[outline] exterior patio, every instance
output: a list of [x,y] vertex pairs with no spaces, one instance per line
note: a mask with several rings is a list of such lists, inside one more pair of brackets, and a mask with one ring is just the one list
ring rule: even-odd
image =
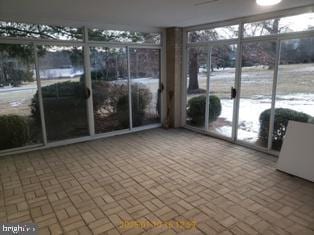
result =
[[[219,140],[181,129],[154,129],[105,139],[0,158],[0,223],[37,223],[40,229],[40,234],[142,234],[224,234],[314,234],[314,184],[275,170],[277,158]],[[187,227],[187,222],[196,222],[196,226]],[[128,228],[122,226],[124,221],[129,221]],[[173,221],[181,221],[181,227],[176,225]],[[143,222],[137,225],[133,222]]]

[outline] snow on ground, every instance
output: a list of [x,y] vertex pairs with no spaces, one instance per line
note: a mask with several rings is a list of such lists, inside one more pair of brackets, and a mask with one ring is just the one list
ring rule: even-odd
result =
[[[271,99],[267,97],[263,98],[257,96],[256,98],[250,99],[244,98],[240,100],[239,120],[238,131],[238,139],[243,140],[250,142],[254,142],[257,140],[260,126],[259,121],[259,117],[262,112],[267,109],[271,108]],[[309,94],[299,93],[297,94],[283,95],[277,96],[276,103],[276,108],[288,108],[314,116],[314,94]],[[219,126],[215,126],[213,131],[214,131],[225,136],[231,137],[232,128],[233,106],[233,100],[227,99],[221,99],[222,108],[222,112],[220,116],[218,121],[222,121],[226,125]]]

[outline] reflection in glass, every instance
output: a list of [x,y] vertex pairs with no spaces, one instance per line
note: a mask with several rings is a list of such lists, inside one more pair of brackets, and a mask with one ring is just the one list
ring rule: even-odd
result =
[[129,128],[129,112],[128,79],[126,48],[112,48],[94,47],[90,48],[91,54],[90,58],[91,64],[91,71],[93,102],[94,111],[95,129],[95,133],[102,133]]
[[33,112],[32,100],[37,100],[37,86],[34,71],[34,60],[33,47],[29,45],[21,45],[17,44],[13,45],[5,44],[0,44],[0,150],[20,147],[40,143],[42,142],[42,136],[41,123],[36,121]]
[[132,117],[133,127],[136,127],[160,122],[160,115],[161,95],[159,87],[160,87],[160,49],[137,48],[133,48],[129,50],[130,56],[131,81],[132,113]]
[[264,133],[269,131],[269,126],[265,125],[261,120],[263,120],[263,113],[267,110],[271,108],[272,90],[275,60],[276,42],[259,42],[257,43],[246,43],[243,45],[242,64],[241,86],[238,129],[238,139],[247,142],[264,147],[267,147],[267,141]]
[[[88,135],[87,113],[86,104],[83,62],[82,47],[45,46],[43,47],[39,47],[39,70],[42,90],[43,102],[46,126],[47,136],[48,141],[60,140],[84,136]],[[38,116],[38,102],[36,99],[36,113]]]
[[187,88],[187,98],[186,123],[189,125],[201,128],[204,128],[205,124],[206,99],[206,92],[208,72],[208,49],[200,47],[192,47],[194,48],[189,48],[188,53],[188,65]]

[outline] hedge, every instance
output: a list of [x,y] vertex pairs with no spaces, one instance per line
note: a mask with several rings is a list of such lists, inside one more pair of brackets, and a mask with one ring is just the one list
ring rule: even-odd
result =
[[3,115],[1,116],[0,117],[0,150],[24,146],[29,140],[30,136],[28,128],[28,124],[25,118],[21,116],[15,115]]
[[[42,87],[42,93],[45,117],[46,128],[47,130],[48,140],[57,140],[80,136],[88,134],[87,119],[87,115],[84,85],[79,82],[75,82],[65,81],[67,82],[58,83]],[[32,115],[38,126],[40,123],[40,112],[39,107],[38,94],[36,93],[32,100],[31,107]]]
[[[134,84],[136,85],[132,85],[132,90],[131,94],[132,98],[132,122],[133,126],[138,126],[142,125],[144,118],[145,114],[145,110],[150,102],[151,102],[152,96],[151,92],[144,86],[142,85],[138,85]],[[129,126],[129,115],[128,117],[129,112],[128,105],[129,107],[128,100],[129,102],[128,94],[126,95],[120,96],[117,103],[117,115],[119,122],[124,128],[128,128]]]
[[[51,140],[80,136],[86,134],[87,134],[87,118],[86,101],[84,91],[84,84],[80,82],[68,82],[64,82],[42,87],[42,93],[44,106],[46,126],[49,141]],[[124,83],[122,84],[104,81],[93,81],[93,104],[95,113],[101,109],[105,109],[109,115],[117,115],[118,123],[122,128],[128,128],[128,111],[128,85]],[[132,87],[132,91],[133,125],[139,125],[143,122],[145,110],[150,102],[151,100],[151,93],[147,87],[143,85],[134,84]],[[40,112],[39,107],[38,94],[36,93],[32,100],[31,108],[33,117],[39,125],[40,123]]]
[[[273,149],[278,150],[280,150],[282,145],[286,130],[289,120],[301,122],[310,122],[312,117],[309,115],[302,112],[298,112],[294,110],[281,108],[277,108],[276,110],[275,108],[274,128],[273,132],[272,143]],[[268,110],[263,111],[260,116],[259,119],[260,124],[259,137],[259,141],[260,141],[262,145],[267,146],[268,140],[270,120],[271,109],[266,109]]]
[[[206,97],[205,95],[202,95],[191,98],[188,102],[187,109],[187,115],[191,120],[191,124],[198,125],[203,125],[204,123],[205,115]],[[217,96],[211,95],[209,97],[209,115],[208,119],[209,123],[215,121],[219,117],[221,113],[221,109],[222,109],[220,100]]]

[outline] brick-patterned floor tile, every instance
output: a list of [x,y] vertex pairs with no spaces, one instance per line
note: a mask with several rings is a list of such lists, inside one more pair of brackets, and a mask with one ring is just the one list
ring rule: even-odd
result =
[[[314,234],[314,184],[304,180],[276,171],[276,158],[219,140],[184,130],[170,130],[156,129],[142,132],[56,148],[0,158],[0,222],[16,223],[29,222],[37,223],[39,227],[39,234],[107,234],[111,235],[130,234],[220,234],[226,235],[237,234]],[[170,226],[170,222],[194,221],[197,228],[189,230]],[[136,226],[127,229],[122,226],[125,221],[145,223],[146,227]]]

